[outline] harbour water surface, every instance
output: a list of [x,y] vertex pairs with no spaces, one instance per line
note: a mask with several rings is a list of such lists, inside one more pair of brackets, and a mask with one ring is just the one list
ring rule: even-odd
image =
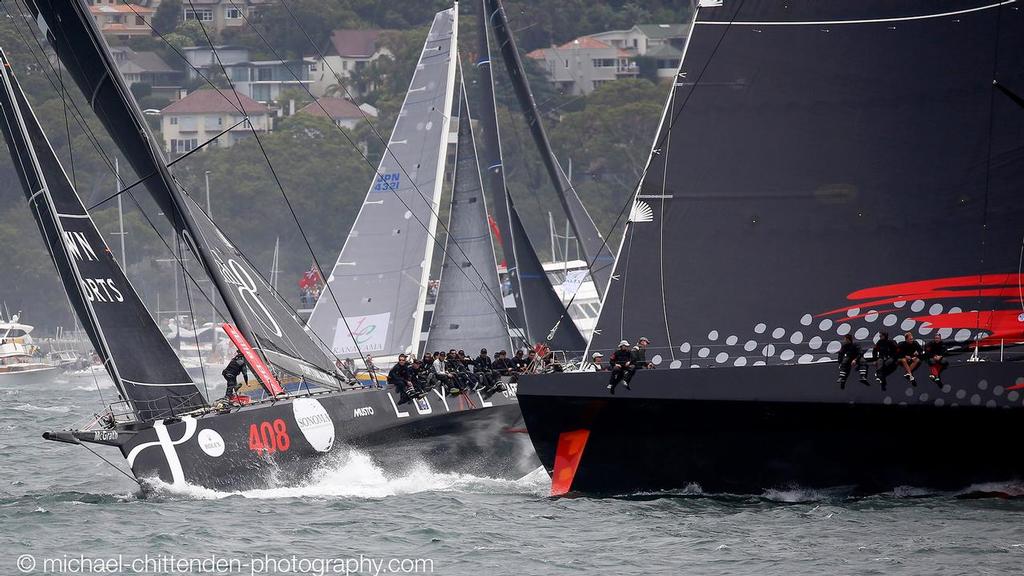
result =
[[[153,486],[145,490],[83,448],[43,441],[41,431],[70,426],[100,408],[94,381],[79,380],[31,390],[0,389],[4,412],[0,427],[0,573],[97,573],[95,560],[115,561],[125,574],[331,574],[355,567],[358,573],[509,574],[1005,574],[1020,573],[1024,564],[1024,498],[966,498],[964,493],[930,493],[910,487],[876,497],[852,498],[841,489],[817,492],[796,488],[750,497],[702,494],[697,486],[677,493],[626,495],[614,498],[548,498],[549,480],[541,470],[515,481],[437,473],[425,465],[395,477],[358,452],[343,452],[305,486],[237,493]],[[941,442],[943,434],[965,432],[939,430],[895,442]],[[1021,485],[972,486],[971,490],[1023,494]],[[1017,450],[1014,438],[977,438],[979,442],[1005,442],[1009,451]],[[100,451],[115,464],[125,470],[120,454]],[[193,570],[177,570],[171,562],[189,561]],[[101,382],[103,394],[113,396],[109,382]]]

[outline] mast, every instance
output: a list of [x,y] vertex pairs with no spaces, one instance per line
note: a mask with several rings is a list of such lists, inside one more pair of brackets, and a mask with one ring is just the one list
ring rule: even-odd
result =
[[556,158],[544,128],[513,37],[508,27],[506,16],[501,0],[486,0],[490,16],[490,24],[494,31],[517,98],[560,202],[570,223],[599,294],[603,294],[611,274],[614,259],[607,245]]
[[334,384],[334,364],[310,338],[291,311],[280,299],[256,270],[192,198],[185,194],[168,169],[161,149],[118,70],[103,38],[87,7],[82,1],[26,0],[27,5],[59,58],[129,162],[189,250],[194,253],[223,299],[230,316],[241,333],[270,362],[294,374],[312,377],[323,383]]

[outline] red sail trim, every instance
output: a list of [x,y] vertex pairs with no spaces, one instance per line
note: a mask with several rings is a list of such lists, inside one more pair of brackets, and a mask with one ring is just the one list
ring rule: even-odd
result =
[[244,356],[248,364],[252,369],[261,383],[271,395],[283,394],[284,390],[271,371],[241,333],[234,325],[227,323],[222,323],[222,327],[229,338],[236,347]]
[[584,450],[589,437],[590,431],[585,429],[563,432],[559,436],[552,475],[551,496],[560,496],[569,492]]
[[965,329],[971,329],[984,330],[990,334],[977,343],[982,346],[997,345],[1001,343],[1013,343],[1024,341],[1024,322],[1020,320],[1021,312],[1017,310],[998,310],[996,311],[965,312],[913,317],[914,321],[927,322],[934,328]]
[[860,302],[816,315],[820,317],[847,312],[853,309],[891,304],[901,301],[947,299],[947,298],[984,297],[1003,298],[1008,302],[1020,303],[1020,286],[1024,281],[1024,275],[1014,273],[965,276],[892,284],[862,289],[849,294],[848,299],[852,301],[870,299],[866,302]]

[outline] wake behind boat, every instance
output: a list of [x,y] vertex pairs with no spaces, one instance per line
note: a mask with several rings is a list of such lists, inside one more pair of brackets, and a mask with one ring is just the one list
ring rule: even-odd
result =
[[638,371],[629,388],[612,384],[610,372],[526,376],[519,385],[520,402],[534,446],[552,477],[552,493],[649,491],[699,485],[706,492],[760,493],[770,488],[849,486],[876,492],[902,485],[943,488],[1024,478],[1024,465],[1010,446],[1022,421],[1024,314],[1021,267],[1024,210],[1024,11],[1013,2],[725,2],[701,2],[643,179],[638,187],[590,349],[611,355],[621,341],[648,337],[653,346],[635,357],[624,348],[615,362],[622,376],[641,362],[655,367]]
[[[217,489],[255,488],[298,482],[342,445],[367,448],[385,464],[407,465],[421,461],[438,470],[463,471],[491,476],[520,476],[536,467],[523,434],[514,385],[427,391],[421,398],[404,399],[395,392],[354,386],[242,254],[174,180],[84,3],[29,3],[35,18],[79,87],[92,96],[91,104],[138,174],[151,174],[145,184],[212,280],[230,315],[223,327],[268,393],[268,399],[249,403],[226,401],[210,403],[190,377],[108,248],[57,159],[15,77],[11,63],[3,56],[3,129],[29,203],[74,309],[122,398],[82,428],[45,434],[44,438],[74,444],[86,442],[118,447],[137,478],[157,478],[172,484],[190,483]],[[411,83],[409,97],[394,130],[416,138],[437,169],[419,171],[432,190],[440,188],[449,117],[439,111],[452,108],[456,64],[457,10],[451,9],[436,14]],[[369,194],[401,192],[418,184],[413,178],[390,179],[382,191],[378,174]],[[302,382],[289,396],[282,386],[286,380]],[[418,329],[404,331],[419,338]],[[416,116],[420,109],[432,119]],[[507,326],[498,333],[507,338]]]

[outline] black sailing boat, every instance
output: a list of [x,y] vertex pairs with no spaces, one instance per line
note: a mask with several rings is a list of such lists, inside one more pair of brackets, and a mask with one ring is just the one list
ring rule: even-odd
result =
[[[35,217],[70,298],[123,400],[87,428],[45,433],[43,438],[75,444],[86,442],[118,447],[137,478],[157,478],[172,484],[190,483],[216,489],[240,489],[301,481],[339,444],[370,449],[387,464],[425,461],[435,468],[515,477],[529,471],[531,462],[521,460],[524,436],[507,432],[521,421],[513,389],[490,395],[477,393],[448,397],[441,394],[404,407],[392,393],[349,388],[340,381],[326,355],[296,321],[274,291],[174,180],[84,3],[40,0],[28,5],[57,54],[147,186],[190,249],[204,265],[226,303],[234,325],[226,325],[263,385],[274,391],[280,374],[301,378],[308,384],[305,393],[275,397],[245,406],[209,406],[185,372],[107,248],[43,134],[7,60],[2,71],[3,130]],[[453,68],[457,15],[453,8],[437,13],[409,91],[420,91],[427,82],[418,71]]]
[[[630,389],[608,394],[609,373],[538,375],[520,380],[520,403],[534,446],[553,479],[552,492],[627,492],[700,486],[706,492],[755,493],[774,487],[854,486],[863,491],[881,491],[902,485],[947,489],[1024,477],[1024,462],[1013,454],[1013,443],[1024,417],[1024,307],[1020,264],[1024,216],[1024,13],[1015,2],[949,1],[773,2],[729,0],[700,4],[624,238],[590,349],[612,351],[621,339],[651,338],[647,359],[656,369],[638,371]],[[938,384],[928,379],[929,365],[918,368],[916,386],[898,369],[883,388],[874,379],[839,387],[835,358],[845,335],[870,351],[879,331],[945,341],[949,366]]]

